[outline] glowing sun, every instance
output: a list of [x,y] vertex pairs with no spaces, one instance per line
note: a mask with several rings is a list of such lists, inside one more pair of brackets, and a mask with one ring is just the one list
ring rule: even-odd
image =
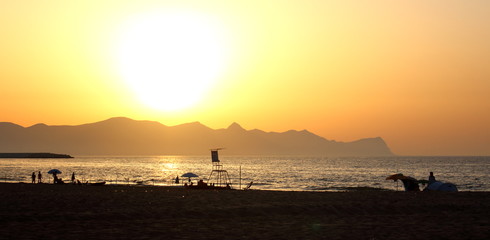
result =
[[156,11],[137,16],[130,19],[125,23],[119,36],[119,42],[117,46],[117,59],[122,76],[143,103],[157,109],[169,111],[182,109],[192,106],[201,100],[204,94],[214,86],[219,75],[224,70],[226,48],[223,30],[219,24],[208,16],[193,12],[171,11],[161,12]]

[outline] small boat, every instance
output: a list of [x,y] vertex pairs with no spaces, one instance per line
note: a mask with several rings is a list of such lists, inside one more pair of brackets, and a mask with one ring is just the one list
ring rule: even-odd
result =
[[210,190],[233,190],[232,188],[228,186],[229,187],[215,186],[201,186],[193,185],[191,186],[184,186],[185,188],[192,189]]
[[104,181],[101,182],[91,183],[88,185],[97,186],[101,186],[106,184],[106,182]]

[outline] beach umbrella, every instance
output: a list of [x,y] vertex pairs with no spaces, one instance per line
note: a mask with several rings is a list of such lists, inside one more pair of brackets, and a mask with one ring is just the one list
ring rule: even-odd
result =
[[395,180],[393,181],[402,180],[409,180],[418,181],[414,178],[409,176],[406,176],[400,173],[396,174],[394,174],[387,177],[386,180]]
[[189,178],[193,177],[197,177],[199,176],[193,173],[189,172],[184,174],[180,177],[188,177]]
[[396,174],[394,174],[387,177],[386,180],[393,180],[395,181],[401,179],[403,176],[404,178],[404,175],[400,173]]
[[199,176],[193,173],[189,172],[184,174],[180,177],[187,177],[190,184],[191,181],[192,176],[193,177],[197,177]]
[[404,176],[403,174],[399,173],[398,174],[394,174],[387,177],[386,178],[385,180],[398,180],[399,178]]
[[49,174],[61,174],[62,172],[60,170],[56,169],[52,169],[47,172]]
[[394,174],[387,177],[386,180],[393,180],[397,182],[397,191],[398,189],[398,181],[396,180],[400,180],[402,181],[406,191],[419,191],[418,180],[415,179],[415,178],[408,176],[406,176],[400,173],[396,174]]

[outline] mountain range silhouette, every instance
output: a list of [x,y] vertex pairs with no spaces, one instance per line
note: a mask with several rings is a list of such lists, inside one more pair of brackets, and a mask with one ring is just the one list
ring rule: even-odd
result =
[[379,137],[362,139],[351,142],[339,142],[325,139],[306,130],[299,131],[291,130],[284,132],[266,132],[258,129],[246,130],[237,123],[232,123],[227,129],[212,129],[198,122],[194,122],[173,126],[167,126],[158,122],[134,120],[123,117],[118,117],[98,122],[73,126],[64,125],[56,126],[50,126],[43,124],[38,124],[28,127],[23,127],[13,123],[5,122],[0,122],[0,152],[56,152],[76,155],[204,155],[209,153],[209,149],[221,147],[226,148],[227,154],[234,155],[312,155],[335,156],[392,156],[393,154],[383,139]]

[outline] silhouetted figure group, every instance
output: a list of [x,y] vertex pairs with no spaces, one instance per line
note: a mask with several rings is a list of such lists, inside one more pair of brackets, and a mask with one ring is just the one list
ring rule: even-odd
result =
[[62,178],[58,178],[57,174],[55,173],[53,173],[53,183],[56,184],[64,184],[64,180],[63,182]]
[[201,179],[200,181],[199,179],[197,186],[203,188],[205,188],[209,185],[206,183]]
[[[40,170],[38,173],[32,172],[31,177],[32,182],[34,185],[37,181],[38,184],[43,183],[43,176]],[[65,183],[62,178],[58,178],[57,173],[53,173],[53,184],[63,184]],[[71,181],[73,184],[80,183],[80,181],[77,181],[74,171],[71,176]],[[36,178],[37,176],[37,180],[36,182]]]
[[[37,175],[37,183],[42,183],[42,175],[40,171],[39,171]],[[32,179],[32,183],[35,184],[36,182],[36,173],[34,172],[32,172],[31,179]]]
[[[66,183],[61,179],[63,178],[58,178],[55,172],[53,175],[54,179],[54,183],[57,184],[62,184]],[[71,176],[71,183],[75,184],[77,183],[76,176],[75,178],[75,173],[73,172]],[[81,182],[79,181],[78,181],[79,184]]]

